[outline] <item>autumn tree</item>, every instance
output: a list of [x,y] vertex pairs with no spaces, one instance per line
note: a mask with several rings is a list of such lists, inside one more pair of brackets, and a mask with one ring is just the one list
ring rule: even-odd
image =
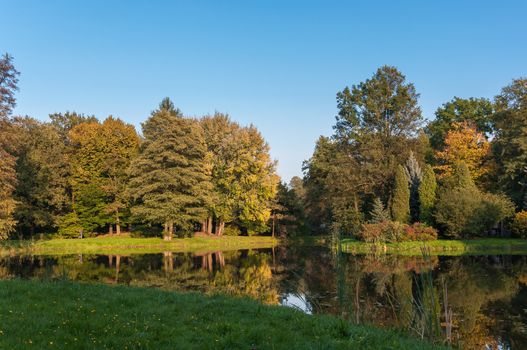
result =
[[[232,222],[244,228],[248,234],[262,232],[268,229],[267,223],[270,217],[271,208],[277,190],[278,180],[275,174],[275,165],[269,154],[269,147],[259,132],[253,126],[241,127],[236,123],[232,122],[228,116],[217,112],[215,115],[202,118],[201,122],[210,158],[203,166],[207,167],[211,165],[213,190],[210,194],[210,212],[213,216],[216,226],[214,230],[216,235],[222,235],[226,223]],[[212,220],[210,216],[206,225],[208,232],[212,233],[211,224]]]
[[[90,212],[90,215],[97,217],[96,221],[101,227],[109,223],[110,233],[113,233],[113,227],[115,223],[116,233],[120,234],[123,211],[127,206],[125,194],[125,188],[127,176],[126,171],[132,159],[138,151],[139,139],[134,127],[110,116],[103,123],[95,122],[83,122],[73,127],[69,132],[69,138],[71,142],[71,175],[73,191],[77,199],[73,204],[79,206],[83,200],[77,196],[83,194],[89,196],[86,200],[97,208],[98,212]],[[96,226],[88,224],[90,229],[96,228]],[[95,205],[96,200],[101,202]],[[78,217],[82,220],[82,215]]]
[[450,131],[446,135],[444,148],[440,151],[436,152],[435,157],[437,164],[434,169],[439,173],[439,177],[446,177],[452,175],[455,165],[461,162],[465,163],[475,181],[488,172],[488,167],[486,167],[486,162],[488,158],[490,149],[490,144],[482,133],[478,132],[475,127],[466,122],[462,123],[454,123]]
[[203,164],[204,168],[210,168],[213,190],[208,194],[210,206],[208,218],[202,225],[202,230],[210,234],[221,235],[226,222],[232,222],[235,218],[236,199],[233,194],[233,189],[236,179],[230,176],[237,149],[237,136],[242,128],[236,123],[231,121],[228,115],[216,113],[212,116],[205,116],[200,121],[204,134],[205,142],[207,146],[208,156]]
[[264,232],[268,229],[268,223],[271,212],[271,205],[277,192],[277,187],[279,179],[275,172],[275,163],[271,158],[269,152],[269,146],[260,133],[254,126],[242,128],[237,138],[237,143],[238,147],[235,153],[235,157],[231,165],[228,170],[229,178],[236,179],[233,183],[232,193],[236,199],[236,206],[237,220],[249,235]]
[[17,181],[15,168],[14,143],[11,123],[7,120],[16,104],[15,93],[18,89],[18,79],[19,73],[15,68],[13,64],[13,57],[7,54],[0,58],[0,239],[5,239],[14,230],[16,223],[13,214],[15,210],[16,202],[13,195]]
[[12,140],[13,134],[13,126],[8,120],[0,118],[0,240],[8,238],[9,234],[13,232],[16,225],[16,221],[13,215],[16,207],[17,203],[13,196],[17,183],[16,172],[15,167],[16,163],[16,159],[13,155],[14,152]]
[[490,100],[483,98],[475,98],[463,99],[455,96],[452,100],[439,107],[435,113],[435,119],[428,124],[426,128],[426,132],[430,137],[431,146],[436,150],[440,150],[444,148],[445,144],[445,140],[448,132],[455,128],[456,124],[461,123],[467,123],[474,126],[479,133],[489,137],[493,132],[493,122],[492,117],[494,110],[493,104]]
[[164,226],[164,239],[171,239],[175,228],[179,229],[185,233],[191,232],[196,222],[202,222],[207,216],[207,196],[212,190],[209,170],[204,166],[207,150],[202,129],[197,121],[185,118],[181,114],[169,109],[162,103],[159,109],[153,113],[147,121],[142,124],[144,140],[141,146],[139,156],[135,158],[129,168],[130,178],[128,185],[128,192],[134,202],[132,213],[138,221]]

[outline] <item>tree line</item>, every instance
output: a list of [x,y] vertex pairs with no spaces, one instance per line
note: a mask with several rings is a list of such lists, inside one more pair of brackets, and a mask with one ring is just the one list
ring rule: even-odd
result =
[[[527,217],[523,211],[527,208],[527,79],[515,79],[492,100],[484,98],[454,98],[437,109],[434,119],[427,122],[423,117],[418,101],[419,95],[412,83],[395,67],[383,66],[378,69],[370,79],[342,90],[336,96],[338,112],[333,135],[319,137],[312,157],[303,163],[302,196],[304,212],[314,230],[339,233],[362,237],[365,226],[371,234],[394,236],[400,231],[398,224],[411,225],[423,232],[423,226],[434,227],[445,237],[466,237],[502,233],[508,231],[522,235],[527,233]],[[385,226],[366,226],[381,223]]]
[[72,112],[50,114],[50,122],[42,122],[30,117],[12,116],[19,73],[14,67],[12,57],[6,54],[0,60],[0,238],[18,237],[27,238],[44,233],[66,237],[80,237],[98,233],[119,234],[133,226],[135,232],[146,236],[162,234],[168,240],[174,235],[187,236],[197,231],[219,236],[223,235],[256,234],[270,231],[271,212],[275,206],[279,179],[275,172],[275,162],[270,158],[268,145],[254,125],[243,127],[221,112],[199,118],[187,117],[166,97],[142,125],[142,135],[137,133],[134,126],[111,116],[102,121],[92,116]]

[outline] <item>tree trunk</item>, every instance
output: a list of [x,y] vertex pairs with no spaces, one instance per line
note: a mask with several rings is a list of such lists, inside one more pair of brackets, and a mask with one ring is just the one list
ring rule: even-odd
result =
[[272,224],[272,236],[274,239],[275,235],[275,227],[276,215],[277,214],[273,213]]
[[215,226],[215,230],[214,234],[217,236],[219,236],[220,228],[220,222],[218,219]]
[[207,233],[210,235],[212,235],[213,224],[213,220],[211,216],[208,217],[207,228]]
[[205,232],[203,233],[207,232],[207,220],[204,220],[201,224],[201,232]]
[[120,235],[121,231],[120,222],[119,212],[117,209],[116,214],[116,234],[119,235]]
[[113,235],[113,224],[109,224],[109,233],[108,231],[109,235]]
[[173,222],[171,222],[169,223],[168,232],[168,240],[172,240],[173,236],[174,228]]
[[168,223],[165,222],[163,226],[163,238],[164,240],[168,240]]
[[217,236],[222,236],[223,234],[225,223],[222,221],[221,220],[218,226],[219,229],[217,233]]

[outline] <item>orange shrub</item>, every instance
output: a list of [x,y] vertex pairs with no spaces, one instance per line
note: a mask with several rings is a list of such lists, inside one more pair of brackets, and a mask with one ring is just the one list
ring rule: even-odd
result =
[[438,235],[437,230],[421,223],[415,223],[411,226],[394,221],[386,221],[378,223],[368,223],[363,225],[361,231],[358,235],[358,238],[366,242],[372,243],[387,242],[420,241],[428,241],[437,239]]

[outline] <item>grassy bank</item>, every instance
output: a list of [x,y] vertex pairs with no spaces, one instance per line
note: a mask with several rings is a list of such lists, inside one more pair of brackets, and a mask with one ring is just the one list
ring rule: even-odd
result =
[[407,255],[422,255],[422,247],[427,247],[432,255],[467,255],[490,254],[522,255],[527,254],[527,240],[521,239],[495,238],[480,238],[482,239],[462,240],[440,240],[424,242],[408,242],[380,244],[366,243],[350,239],[346,239],[342,240],[342,248],[344,252],[357,253],[381,253]]
[[154,253],[166,251],[179,252],[192,252],[222,250],[269,248],[277,244],[277,240],[267,236],[253,236],[249,237],[241,236],[224,236],[220,238],[208,238],[202,237],[174,239],[170,241],[165,241],[160,238],[141,238],[119,237],[114,236],[112,237],[76,239],[57,239],[37,241],[0,241],[0,255],[17,254],[71,254],[88,253],[111,254],[142,253]]
[[49,348],[114,349],[334,349],[430,349],[434,347],[395,332],[366,327],[352,326],[337,318],[326,316],[310,316],[293,309],[279,306],[265,306],[248,299],[236,299],[223,296],[208,297],[197,294],[182,294],[151,289],[98,285],[77,284],[66,282],[35,282],[13,280],[0,282],[0,349],[45,349]]

